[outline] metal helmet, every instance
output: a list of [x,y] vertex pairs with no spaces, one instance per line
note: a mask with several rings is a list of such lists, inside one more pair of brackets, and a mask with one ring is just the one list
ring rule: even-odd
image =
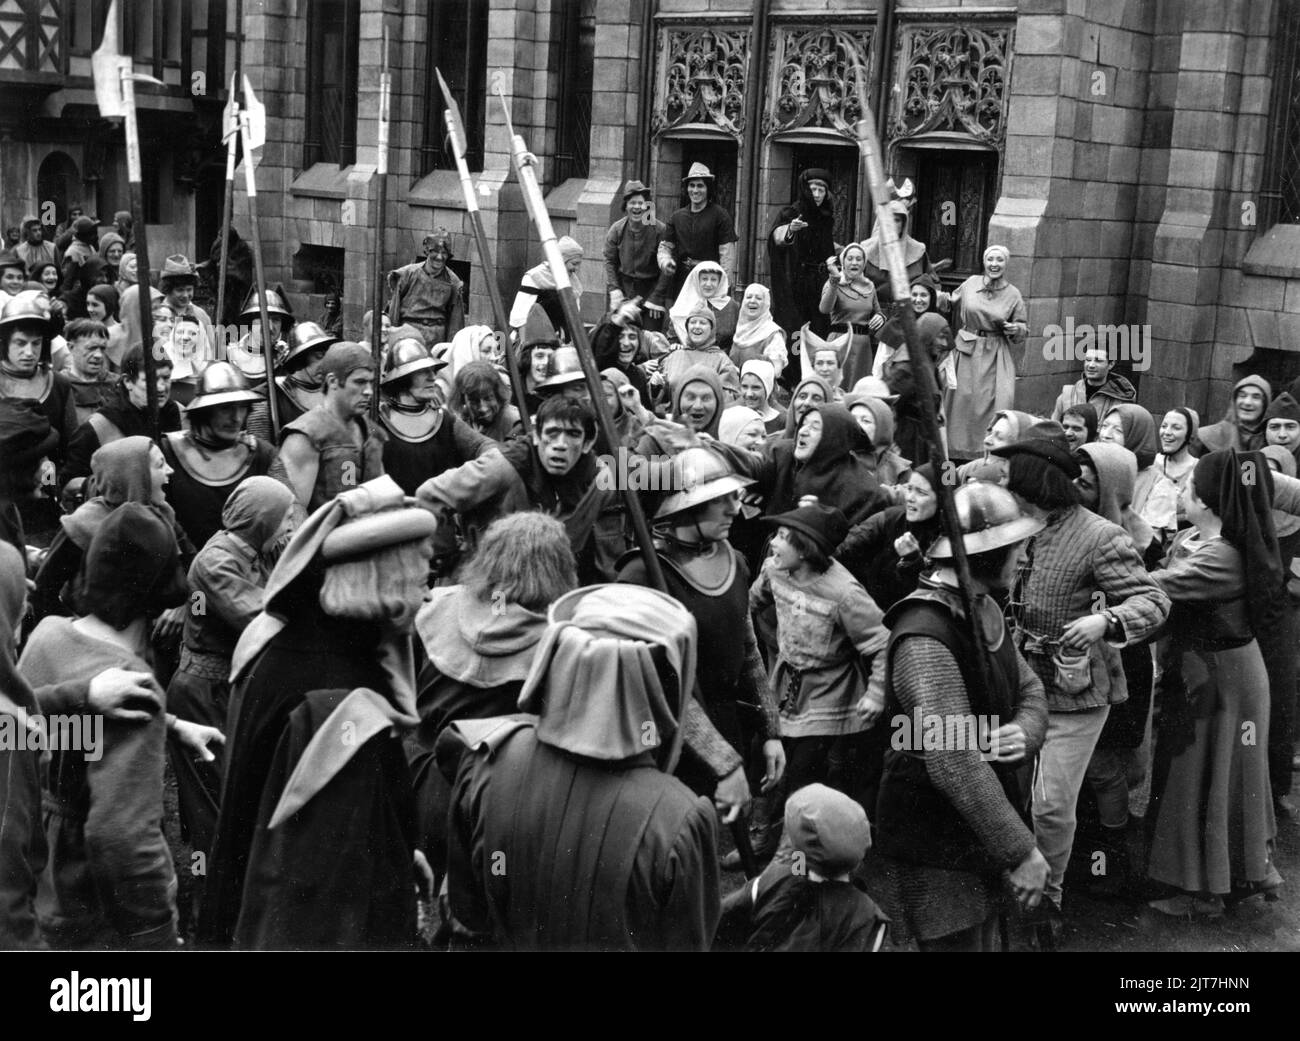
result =
[[571,384],[583,381],[585,377],[576,348],[563,346],[555,349],[550,361],[549,376],[537,385],[536,390],[542,392],[557,391]]
[[0,334],[6,333],[11,328],[19,324],[33,324],[41,326],[44,333],[48,338],[51,331],[50,299],[44,290],[31,289],[22,291],[12,296],[0,310]]
[[[276,315],[293,323],[294,317],[280,293],[273,289],[268,289],[266,293],[267,315]],[[260,301],[255,289],[249,296],[241,313],[240,318],[256,318],[260,316]]]
[[185,410],[191,412],[226,404],[252,404],[262,401],[264,397],[252,390],[248,379],[231,362],[213,362],[206,367],[199,378],[196,394]]
[[317,348],[327,348],[335,343],[339,342],[339,338],[328,333],[318,323],[310,321],[296,323],[289,334],[289,351],[278,364],[285,369],[294,369],[305,363],[305,356]]
[[[1002,486],[986,482],[975,482],[963,486],[954,493],[954,503],[963,534],[963,543],[967,554],[978,554],[1022,541],[1042,530],[1046,524],[1038,518],[1024,514],[1014,496]],[[928,554],[932,560],[947,560],[953,558],[951,540],[945,535],[935,541]]]
[[388,350],[380,382],[382,386],[389,386],[419,371],[444,368],[449,362],[445,359],[434,359],[421,341],[412,337],[404,337],[394,342]]
[[755,481],[736,475],[722,456],[706,448],[695,447],[683,450],[670,461],[669,469],[672,492],[666,496],[655,515],[656,520],[664,519],[751,485]]

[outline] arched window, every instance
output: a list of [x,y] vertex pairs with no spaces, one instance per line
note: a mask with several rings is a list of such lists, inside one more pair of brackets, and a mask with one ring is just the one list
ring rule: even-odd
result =
[[434,71],[440,69],[460,109],[467,140],[467,162],[470,170],[477,172],[483,168],[487,79],[488,0],[430,0],[428,8],[424,130],[419,163],[421,176],[440,169],[455,169],[455,159],[449,143],[443,115],[446,105]]

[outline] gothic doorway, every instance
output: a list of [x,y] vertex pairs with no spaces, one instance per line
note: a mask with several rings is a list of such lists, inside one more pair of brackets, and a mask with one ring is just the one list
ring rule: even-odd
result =
[[950,260],[952,265],[941,276],[945,285],[953,285],[982,270],[982,253],[987,244],[987,228],[995,207],[998,172],[998,154],[993,150],[942,149],[917,147],[899,149],[901,173],[895,177],[901,183],[902,176],[911,177],[915,184],[917,201],[913,210],[912,235],[926,244],[931,261]]
[[851,241],[866,239],[870,233],[869,229],[856,228],[856,215],[858,200],[858,150],[852,146],[796,144],[792,149],[791,200],[797,196],[798,178],[805,169],[820,168],[827,170],[831,177],[834,218],[834,241],[842,246]]

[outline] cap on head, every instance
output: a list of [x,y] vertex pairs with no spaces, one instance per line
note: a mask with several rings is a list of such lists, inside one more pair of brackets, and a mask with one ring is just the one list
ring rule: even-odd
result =
[[344,383],[352,372],[361,369],[373,371],[374,361],[371,352],[365,347],[358,343],[350,341],[339,341],[329,348],[322,362],[320,370],[322,381],[329,375],[334,375],[340,384]]

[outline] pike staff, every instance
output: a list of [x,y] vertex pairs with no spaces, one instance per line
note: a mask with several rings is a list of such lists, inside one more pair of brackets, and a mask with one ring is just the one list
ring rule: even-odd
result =
[[516,404],[525,436],[531,436],[531,426],[524,385],[515,348],[510,341],[509,319],[500,293],[495,266],[490,254],[485,228],[467,162],[467,140],[458,105],[440,71],[434,69],[446,102],[445,119],[455,158],[467,210],[470,216],[476,245],[497,329],[504,338],[507,367]]
[[380,73],[378,125],[377,132],[375,252],[373,270],[372,299],[371,348],[376,386],[370,402],[370,417],[372,424],[378,422],[380,398],[378,383],[382,370],[382,339],[384,263],[384,237],[386,229],[387,189],[391,89],[391,74],[388,66],[389,54],[387,26],[382,37],[383,62]]

